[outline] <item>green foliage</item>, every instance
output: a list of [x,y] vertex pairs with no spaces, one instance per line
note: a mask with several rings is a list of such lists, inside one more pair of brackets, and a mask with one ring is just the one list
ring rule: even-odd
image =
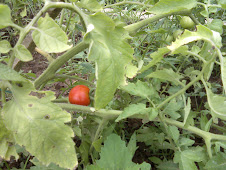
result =
[[38,21],[38,26],[36,30],[32,33],[32,37],[35,43],[41,50],[51,53],[57,53],[65,51],[71,48],[67,43],[68,43],[68,39],[67,36],[59,26],[59,25],[56,24],[54,20],[47,15],[46,14],[45,18],[40,18]]
[[[68,2],[58,1],[8,1],[0,5],[0,94],[0,159],[5,161],[0,164],[5,170],[13,157],[17,159],[24,156],[27,160],[21,163],[21,168],[40,169],[102,169],[150,169],[152,164],[154,169],[225,169],[226,130],[225,125],[226,116],[225,112],[226,70],[225,50],[223,42],[225,38],[224,23],[225,1],[167,0],[118,1],[106,0],[72,0]],[[89,85],[91,102],[89,106],[73,105],[68,103],[67,94],[72,87],[79,84]],[[27,67],[20,67],[21,62],[31,62],[35,67],[41,66],[42,56],[48,58],[47,69],[34,71]],[[180,20],[185,17],[192,22],[192,27],[184,27]],[[33,167],[25,167],[32,161]],[[34,53],[35,46],[38,53]]]
[[89,55],[89,59],[95,62],[96,68],[96,72],[97,86],[95,96],[95,108],[98,109],[105,107],[113,97],[116,90],[120,85],[125,83],[125,67],[132,59],[133,50],[127,42],[128,36],[124,29],[120,25],[116,25],[111,19],[102,13],[97,13],[94,15],[89,16],[88,21],[89,25],[88,26],[88,32],[85,37],[86,41],[90,43]]
[[132,162],[133,152],[131,152],[131,148],[133,150],[132,148],[126,147],[126,146],[125,142],[120,139],[120,137],[114,134],[113,134],[109,136],[104,143],[104,147],[102,147],[100,155],[100,160],[98,160],[96,161],[96,165],[88,166],[87,168],[88,170],[103,169],[130,169],[137,170],[139,169],[146,170],[150,169],[151,166],[149,164],[145,163],[140,164],[136,164]]

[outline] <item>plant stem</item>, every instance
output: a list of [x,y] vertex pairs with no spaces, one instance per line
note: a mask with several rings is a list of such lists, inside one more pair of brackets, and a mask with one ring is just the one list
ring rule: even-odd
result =
[[204,64],[203,68],[198,76],[193,80],[185,86],[184,87],[184,88],[180,90],[176,93],[172,95],[165,100],[157,106],[157,109],[160,109],[161,108],[171,100],[176,97],[183,93],[191,86],[196,82],[200,80],[203,75],[203,74],[208,66],[210,66],[210,65],[214,60],[216,57],[216,55],[214,55],[209,61]]
[[154,16],[138,22],[130,25],[128,25],[124,27],[126,31],[127,31],[131,34],[129,35],[134,35],[139,29],[151,23],[152,22],[156,21],[162,18],[172,15],[189,15],[190,13],[190,12],[186,10],[187,11],[182,11],[174,13],[163,14],[159,14]]
[[65,64],[65,62],[72,58],[75,55],[82,51],[88,47],[88,46],[89,45],[82,41],[83,42],[78,43],[77,45],[66,52],[62,55],[60,56],[51,63],[50,64],[46,70],[35,80],[34,84],[35,88],[39,88],[42,84],[46,83],[46,82],[54,77],[56,72],[59,68]]
[[63,78],[74,79],[80,81],[85,82],[93,86],[95,86],[95,84],[87,80],[81,78],[77,76],[61,75],[55,75],[54,79],[55,78]]
[[[96,110],[92,107],[77,105],[61,103],[57,103],[57,105],[61,107],[62,109],[74,111],[80,112],[86,114],[95,115],[101,117],[105,119],[111,120],[116,119],[121,113],[122,115],[122,111],[114,110],[106,110],[104,109]],[[208,132],[202,130],[196,127],[192,126],[185,127],[184,124],[184,123],[174,120],[167,118],[162,118],[162,120],[168,124],[176,126],[182,129],[187,130],[194,133],[195,134],[202,137],[203,139],[209,138],[212,140],[217,140],[226,141],[226,136],[222,135],[215,134]],[[144,119],[148,119],[149,118],[145,115],[134,115],[128,118]],[[163,122],[159,119],[156,119],[152,121],[154,121]]]
[[117,6],[128,4],[130,4],[144,6],[151,8],[149,7],[154,7],[152,5],[148,5],[140,2],[124,1],[122,2],[121,2],[109,5],[107,5],[103,8],[108,8],[112,7]]

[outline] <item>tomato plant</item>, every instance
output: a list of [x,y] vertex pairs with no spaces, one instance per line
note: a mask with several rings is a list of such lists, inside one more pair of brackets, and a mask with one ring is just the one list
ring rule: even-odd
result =
[[74,87],[70,90],[69,95],[69,101],[72,105],[73,104],[88,106],[90,104],[90,100],[89,93],[90,89],[87,86],[83,85],[78,85]]
[[[225,2],[221,0],[214,1],[200,0],[144,0],[140,1],[84,0],[37,0],[32,2],[25,0],[18,3],[8,0],[0,4],[0,100],[0,169],[77,169],[142,169],[146,170],[155,169],[212,169],[216,168],[225,169],[226,131],[225,127],[226,115],[226,95],[226,66],[225,49],[222,42],[225,38],[224,22],[225,18]],[[89,98],[89,88],[93,90]],[[179,23],[180,16],[184,16]],[[14,160],[18,166],[14,167]],[[90,97],[93,102],[90,106]],[[21,16],[17,18],[19,11]]]
[[195,24],[190,17],[186,16],[185,16],[181,18],[180,23],[181,27],[185,29],[189,29],[194,28]]

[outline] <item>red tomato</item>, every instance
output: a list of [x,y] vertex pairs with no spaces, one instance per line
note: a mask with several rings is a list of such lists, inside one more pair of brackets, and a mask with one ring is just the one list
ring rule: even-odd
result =
[[90,104],[89,91],[90,90],[87,86],[83,85],[78,85],[74,87],[70,90],[69,95],[69,102],[72,104],[83,105],[88,106]]

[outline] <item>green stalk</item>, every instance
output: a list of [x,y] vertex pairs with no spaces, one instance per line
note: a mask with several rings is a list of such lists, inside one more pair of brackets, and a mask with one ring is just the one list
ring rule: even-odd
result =
[[134,35],[139,29],[151,23],[152,22],[154,22],[162,18],[172,15],[189,15],[190,13],[190,12],[186,10],[187,11],[182,11],[174,13],[163,14],[159,14],[154,16],[138,22],[124,27],[126,31],[127,31],[131,34],[129,35]]
[[34,84],[35,88],[39,88],[42,84],[46,83],[46,82],[54,77],[57,70],[62,66],[70,59],[76,54],[77,54],[82,51],[88,47],[88,46],[89,45],[82,41],[82,42],[79,43],[74,47],[66,52],[62,55],[60,56],[52,62],[50,64],[46,70],[35,80]]
[[[80,112],[86,114],[98,116],[108,120],[113,120],[117,118],[123,111],[115,110],[107,110],[105,109],[95,110],[95,108],[91,107],[78,105],[62,103],[57,103],[57,105],[61,107],[63,109],[70,111],[75,111]],[[202,130],[196,127],[192,126],[185,127],[183,123],[178,121],[167,118],[162,118],[162,120],[168,124],[176,126],[182,129],[187,130],[205,139],[209,138],[209,139],[213,140],[217,140],[226,141],[226,136],[222,135],[215,134],[208,132]],[[129,118],[143,119],[147,119],[149,118],[145,115],[134,115]],[[152,121],[162,122],[160,119],[156,119]]]
[[107,5],[103,8],[108,8],[116,6],[124,5],[129,4],[136,5],[145,6],[150,8],[154,6],[153,5],[149,5],[139,2],[126,1],[122,1],[124,2],[121,2],[109,5]]

